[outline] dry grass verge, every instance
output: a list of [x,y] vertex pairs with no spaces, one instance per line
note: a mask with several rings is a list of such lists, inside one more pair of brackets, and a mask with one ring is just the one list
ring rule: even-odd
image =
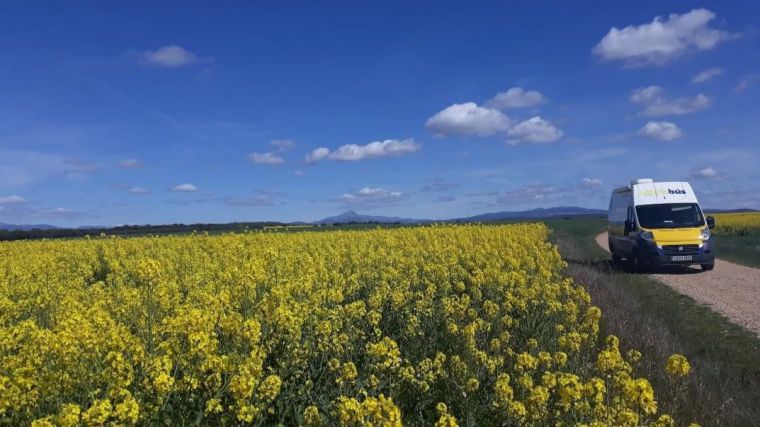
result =
[[[574,220],[570,221],[550,221],[548,225],[554,230],[552,239],[568,263],[567,273],[579,283],[584,284],[592,296],[593,302],[603,310],[603,326],[607,333],[617,335],[623,343],[641,351],[643,355],[640,373],[651,380],[659,398],[661,410],[674,416],[679,425],[694,421],[704,425],[748,426],[757,425],[760,415],[760,341],[750,332],[731,323],[725,318],[662,284],[643,275],[631,274],[614,269],[605,254],[594,242],[594,237],[604,225],[599,221]],[[667,357],[673,353],[682,353],[691,361],[693,372],[684,383],[674,389],[663,369]]]

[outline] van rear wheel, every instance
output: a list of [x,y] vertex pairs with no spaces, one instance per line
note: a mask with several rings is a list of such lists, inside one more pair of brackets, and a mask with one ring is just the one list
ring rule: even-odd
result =
[[611,256],[612,266],[615,267],[619,266],[622,260],[622,259],[616,252],[613,245],[609,245]]

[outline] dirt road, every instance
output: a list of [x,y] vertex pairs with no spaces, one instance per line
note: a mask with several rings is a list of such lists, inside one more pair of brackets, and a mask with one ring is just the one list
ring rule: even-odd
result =
[[[752,268],[735,264],[721,259],[716,259],[714,271],[701,271],[698,266],[694,268],[685,268],[666,273],[651,274],[651,276],[699,302],[709,306],[735,323],[743,326],[760,335],[760,269]],[[608,250],[607,232],[597,235],[596,241],[603,249]]]

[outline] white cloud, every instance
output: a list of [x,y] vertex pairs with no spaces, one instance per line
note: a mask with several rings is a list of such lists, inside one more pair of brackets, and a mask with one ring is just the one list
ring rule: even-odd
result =
[[582,179],[581,184],[583,187],[590,188],[594,188],[598,187],[602,184],[602,180],[599,178],[589,178],[587,177]]
[[415,139],[408,138],[403,140],[391,139],[371,142],[365,145],[349,144],[340,147],[329,155],[329,159],[341,161],[358,161],[376,158],[394,156],[399,156],[416,152],[421,146],[413,140]]
[[118,164],[119,167],[129,169],[140,168],[144,167],[144,163],[137,159],[132,158],[134,159],[129,159],[121,160]]
[[270,141],[270,145],[276,149],[281,152],[286,151],[291,149],[295,146],[295,142],[291,139],[274,139]]
[[706,167],[693,170],[689,177],[695,179],[703,179],[708,180],[715,179],[719,179],[720,175],[717,170],[712,167],[708,166]]
[[20,196],[13,194],[14,195],[6,196],[0,196],[0,206],[5,205],[17,205],[26,203],[26,199]]
[[508,131],[508,135],[518,139],[509,141],[510,144],[516,144],[520,142],[541,143],[547,143],[559,140],[565,134],[550,122],[543,119],[539,116],[535,116],[518,124]]
[[368,206],[389,205],[394,204],[402,200],[406,196],[402,193],[397,191],[392,191],[381,188],[365,187],[354,193],[345,193],[338,197],[336,200],[347,205],[357,205]]
[[261,153],[257,153],[255,152],[248,155],[249,161],[255,164],[272,165],[274,166],[284,164],[284,159],[276,154],[271,152]]
[[687,97],[672,99],[668,98],[664,90],[659,86],[650,86],[633,90],[630,99],[631,102],[642,106],[643,108],[639,115],[647,117],[654,117],[672,115],[683,115],[699,111],[708,108],[712,102],[711,98],[701,93],[693,97]]
[[637,133],[648,138],[664,141],[672,141],[680,138],[684,135],[679,127],[675,124],[671,122],[663,121],[656,122],[654,121],[650,121],[643,126]]
[[509,89],[505,92],[501,92],[494,96],[487,104],[488,107],[500,109],[531,107],[541,104],[545,102],[545,98],[540,92],[532,90],[525,91],[522,87],[514,87]]
[[622,29],[613,27],[591,51],[604,60],[619,60],[630,66],[657,65],[664,64],[689,51],[696,50],[711,50],[720,42],[736,36],[710,27],[709,23],[715,18],[715,13],[705,9],[695,9],[682,15],[672,14],[665,20],[661,17],[655,17],[651,23],[634,26],[630,25]]
[[172,188],[171,191],[176,192],[194,192],[198,190],[198,188],[194,185],[190,183],[183,183],[185,184],[180,184]]
[[707,81],[722,74],[725,71],[721,68],[717,67],[713,67],[705,70],[699,73],[692,78],[692,83],[702,83]]
[[200,63],[208,63],[214,61],[210,58],[200,58],[192,52],[176,45],[166,45],[152,51],[144,51],[139,56],[140,63],[147,65],[163,68],[175,68],[192,65]]
[[[129,193],[135,195],[146,195],[151,193],[150,190],[146,189],[147,188],[140,187],[134,186],[136,187],[132,187],[129,189]],[[181,191],[179,190],[174,190],[177,191]],[[188,190],[191,191],[195,191],[193,190]]]
[[431,131],[439,135],[446,136],[456,135],[469,136],[487,136],[506,132],[509,128],[510,124],[510,120],[507,116],[497,109],[482,107],[473,102],[469,102],[461,104],[454,104],[439,112],[434,115],[427,120],[425,126]]
[[313,150],[305,156],[304,160],[308,163],[312,163],[317,162],[325,158],[330,154],[330,150],[324,147],[320,147]]

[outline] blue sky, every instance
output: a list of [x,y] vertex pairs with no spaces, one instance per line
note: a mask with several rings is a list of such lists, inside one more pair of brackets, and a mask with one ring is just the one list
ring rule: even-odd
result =
[[419,2],[241,2],[220,7],[213,3],[87,2],[4,2],[0,33],[0,222],[66,225],[281,220],[314,220],[350,209],[365,213],[439,219],[497,211],[568,205],[605,208],[610,190],[637,177],[691,181],[705,206],[723,208],[760,207],[760,60],[757,28],[760,4],[753,2],[604,2],[575,6],[569,2]]

